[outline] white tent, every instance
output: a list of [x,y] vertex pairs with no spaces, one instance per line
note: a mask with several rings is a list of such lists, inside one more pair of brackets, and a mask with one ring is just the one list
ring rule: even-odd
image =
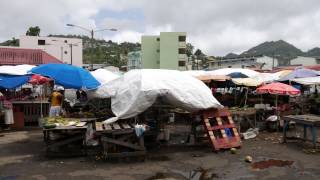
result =
[[24,64],[24,65],[9,66],[5,65],[6,66],[0,66],[0,74],[17,75],[23,75],[28,74],[28,70],[29,71],[34,67],[36,67],[32,65],[28,65]]
[[300,84],[307,85],[311,85],[320,84],[320,76],[315,76],[317,77],[311,77],[301,78],[297,78],[290,81],[293,81]]
[[184,73],[173,70],[143,69],[145,70],[132,70],[125,74],[121,77],[111,82],[104,86],[102,86],[96,90],[96,95],[105,96],[103,97],[111,96],[112,110],[116,117],[105,121],[106,123],[110,123],[119,119],[123,119],[133,117],[143,112],[153,104],[154,104],[158,97],[162,97],[167,102],[173,105],[190,111],[194,111],[211,108],[220,108],[224,107],[213,97],[209,88],[199,80]]
[[204,76],[208,74],[207,71],[199,70],[190,70],[188,71],[181,71],[184,73],[190,75],[194,77]]
[[98,69],[96,70],[91,72],[91,73],[102,85],[107,83],[111,81],[120,77],[120,75],[114,73],[108,70],[104,69]]

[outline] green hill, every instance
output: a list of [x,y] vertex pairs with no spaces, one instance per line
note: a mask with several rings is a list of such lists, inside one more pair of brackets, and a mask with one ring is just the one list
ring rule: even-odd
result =
[[308,50],[305,54],[305,56],[312,57],[316,56],[320,56],[320,48],[319,47],[315,47],[315,48]]
[[83,41],[83,59],[84,63],[91,63],[91,55],[93,60],[92,64],[93,63],[100,64],[104,63],[118,67],[120,67],[127,64],[126,60],[127,61],[125,58],[120,58],[122,57],[126,57],[128,53],[129,52],[142,49],[140,43],[135,43],[127,42],[117,43],[110,40],[108,41],[103,40],[99,39],[93,39],[93,48],[91,48],[91,40],[88,36],[70,35],[48,35],[51,37],[55,37],[76,38],[81,38]]
[[278,60],[279,58],[279,64],[282,65],[287,65],[290,59],[292,59],[300,55],[301,55],[305,54],[302,51],[291,44],[287,42],[282,40],[277,40],[279,41],[268,41],[258,45],[242,53],[240,56],[247,56],[266,55],[271,57],[275,56]]

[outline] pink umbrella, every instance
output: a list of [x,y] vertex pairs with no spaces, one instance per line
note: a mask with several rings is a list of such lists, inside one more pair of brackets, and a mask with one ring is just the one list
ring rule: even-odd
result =
[[261,94],[270,93],[268,94],[283,95],[288,95],[295,96],[300,94],[300,90],[297,89],[289,85],[282,83],[276,82],[278,83],[272,83],[265,85],[262,86],[256,89],[257,93]]

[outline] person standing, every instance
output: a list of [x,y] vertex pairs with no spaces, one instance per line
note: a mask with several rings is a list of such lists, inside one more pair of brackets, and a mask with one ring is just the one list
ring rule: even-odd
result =
[[59,88],[54,89],[53,93],[51,95],[49,101],[50,99],[51,104],[50,108],[49,117],[51,117],[60,116],[62,103],[63,101],[63,96],[61,92],[58,91],[63,91],[63,88],[61,87],[57,87]]

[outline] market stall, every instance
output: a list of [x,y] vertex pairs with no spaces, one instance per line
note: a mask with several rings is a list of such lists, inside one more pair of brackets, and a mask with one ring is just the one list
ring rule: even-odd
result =
[[55,117],[51,118],[49,117],[44,119],[43,120],[42,125],[43,127],[44,141],[46,145],[46,150],[47,156],[63,156],[63,157],[75,155],[86,155],[87,151],[86,150],[88,140],[91,138],[88,132],[93,130],[95,123],[96,118],[71,118]]

